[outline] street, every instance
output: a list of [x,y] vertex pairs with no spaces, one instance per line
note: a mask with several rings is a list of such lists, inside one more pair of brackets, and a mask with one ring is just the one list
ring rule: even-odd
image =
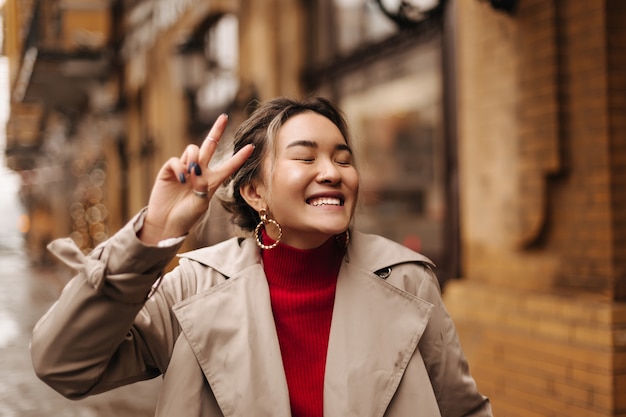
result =
[[59,416],[63,417],[128,416],[138,417],[153,415],[159,389],[160,379],[142,382],[110,392],[78,401],[72,401],[64,398],[47,386],[36,377],[32,369],[28,347],[33,326],[58,296],[63,284],[68,279],[69,273],[54,273],[52,269],[39,268],[31,265],[24,252],[15,241],[9,242],[0,238],[0,286],[0,370],[2,374],[0,381],[0,417],[28,417]]

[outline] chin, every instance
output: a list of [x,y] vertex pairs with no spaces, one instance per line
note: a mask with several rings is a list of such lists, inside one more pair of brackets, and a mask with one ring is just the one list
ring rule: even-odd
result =
[[343,226],[328,228],[324,230],[322,230],[319,232],[329,235],[338,235],[343,233],[348,229],[348,225],[343,225]]

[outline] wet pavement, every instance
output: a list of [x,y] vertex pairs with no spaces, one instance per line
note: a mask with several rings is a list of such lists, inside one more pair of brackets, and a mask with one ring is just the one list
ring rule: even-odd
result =
[[69,277],[69,272],[61,272],[48,268],[35,267],[30,264],[24,252],[15,246],[0,242],[0,417],[40,417],[44,416],[81,417],[112,416],[121,417],[134,417],[153,416],[160,383],[160,378],[150,381],[140,382],[117,390],[76,401],[66,399],[41,382],[35,375],[32,369],[28,347],[33,326],[57,298],[63,285]]

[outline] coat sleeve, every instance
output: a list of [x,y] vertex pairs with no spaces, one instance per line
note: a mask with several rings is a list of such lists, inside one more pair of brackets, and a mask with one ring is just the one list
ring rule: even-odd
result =
[[419,348],[429,374],[432,386],[438,402],[442,417],[492,417],[492,411],[488,398],[480,394],[476,384],[470,373],[468,364],[461,347],[455,326],[444,305],[436,276],[428,266],[424,266],[423,271],[425,275],[417,290],[417,296],[433,304],[432,314],[424,333],[419,343]]
[[74,399],[101,392],[123,385],[157,376],[167,354],[158,351],[171,343],[172,332],[162,330],[170,310],[164,296],[146,303],[153,285],[180,247],[181,241],[169,247],[144,246],[135,235],[143,223],[143,211],[111,238],[85,256],[68,238],[52,242],[49,249],[67,264],[77,270],[77,274],[64,288],[58,300],[39,321],[34,328],[30,349],[33,366],[37,376],[64,396]]

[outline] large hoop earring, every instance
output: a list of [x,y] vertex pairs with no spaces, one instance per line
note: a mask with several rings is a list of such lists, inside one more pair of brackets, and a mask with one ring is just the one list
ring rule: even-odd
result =
[[[272,249],[276,247],[280,241],[282,237],[282,229],[278,222],[273,219],[268,218],[266,210],[262,209],[259,213],[261,221],[257,225],[254,232],[256,244],[262,249],[268,250]],[[261,241],[260,232],[261,227],[269,224],[274,225],[278,230],[278,236],[274,243],[270,245],[266,245]]]

